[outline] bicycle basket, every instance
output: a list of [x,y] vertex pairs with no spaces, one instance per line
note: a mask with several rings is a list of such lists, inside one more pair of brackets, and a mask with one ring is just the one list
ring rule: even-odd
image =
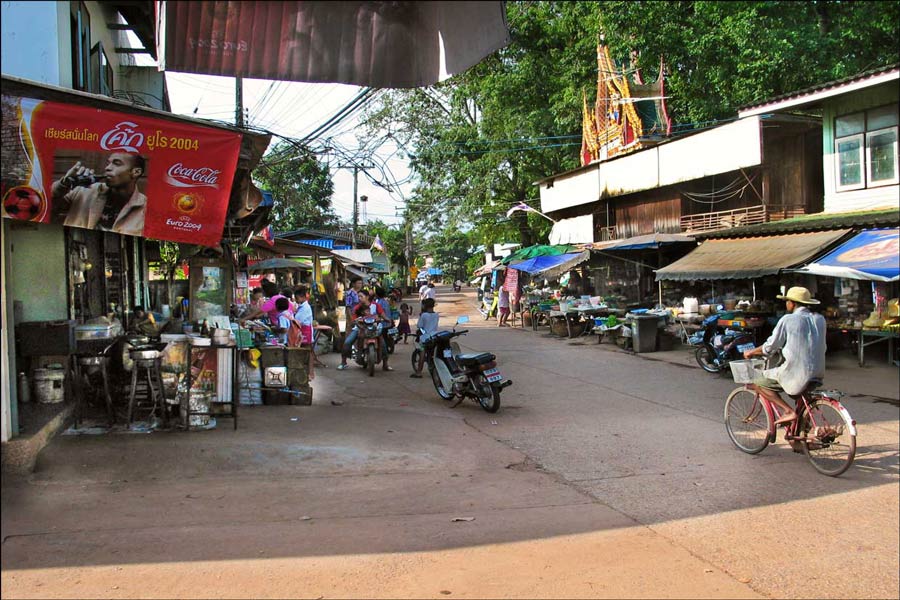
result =
[[738,360],[729,362],[734,382],[742,384],[751,383],[756,377],[760,376],[762,371],[765,367],[765,360],[757,359],[752,359],[748,360]]

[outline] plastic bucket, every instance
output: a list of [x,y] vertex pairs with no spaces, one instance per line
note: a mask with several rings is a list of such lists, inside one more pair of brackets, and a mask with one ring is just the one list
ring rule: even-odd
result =
[[34,382],[35,396],[38,402],[50,404],[64,401],[64,387],[65,371],[58,369],[35,369],[34,374]]

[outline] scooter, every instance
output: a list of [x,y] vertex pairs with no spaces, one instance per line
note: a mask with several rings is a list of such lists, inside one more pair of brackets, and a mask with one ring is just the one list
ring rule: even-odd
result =
[[496,317],[497,315],[499,295],[489,291],[484,293],[481,304],[478,309],[482,316],[487,320],[492,317]]
[[357,319],[356,325],[359,330],[359,334],[353,348],[352,355],[357,364],[368,370],[369,377],[374,376],[375,366],[383,360],[384,352],[382,345],[382,337],[379,326],[378,319],[374,316],[366,316]]
[[[498,412],[501,403],[500,396],[503,389],[512,385],[512,380],[505,380],[497,367],[496,356],[491,353],[461,353],[458,344],[452,339],[467,334],[467,330],[457,331],[455,325],[453,330],[437,332],[423,344],[423,349],[416,349],[412,356],[414,368],[419,359],[419,353],[426,351],[428,368],[436,391],[441,398],[448,401],[457,400],[451,407],[456,407],[466,398],[471,399],[489,413]],[[468,316],[462,316],[457,319],[456,326],[469,322]]]
[[702,343],[695,351],[695,359],[704,370],[711,373],[717,373],[727,369],[730,361],[743,359],[743,351],[755,348],[754,337],[750,333],[718,327],[718,315],[712,315],[702,321],[703,333]]
[[454,282],[453,287],[453,291],[456,292],[460,292],[461,290],[461,285],[458,283]]

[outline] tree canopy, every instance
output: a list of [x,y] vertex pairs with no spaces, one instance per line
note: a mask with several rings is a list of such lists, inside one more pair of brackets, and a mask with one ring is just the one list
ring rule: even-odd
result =
[[263,162],[253,173],[260,187],[272,193],[275,199],[272,222],[276,231],[288,231],[301,228],[325,228],[336,225],[338,221],[331,203],[334,187],[329,168],[324,164],[310,151],[283,142],[274,147],[269,156],[276,157]]
[[601,29],[614,57],[624,65],[632,50],[638,53],[637,63],[650,79],[658,72],[660,56],[666,63],[666,95],[674,132],[682,132],[717,120],[735,117],[739,106],[897,61],[897,42],[900,2],[785,1],[753,2],[508,2],[507,11],[512,43],[461,75],[430,88],[392,91],[382,96],[381,105],[367,116],[368,131],[388,132],[405,150],[418,182],[408,206],[418,231],[439,235],[446,230],[467,231],[472,244],[514,241],[526,244],[545,240],[551,224],[540,216],[519,212],[507,219],[507,209],[521,201],[538,209],[539,193],[534,181],[579,166],[582,94],[585,90],[591,103],[596,89],[596,46]]

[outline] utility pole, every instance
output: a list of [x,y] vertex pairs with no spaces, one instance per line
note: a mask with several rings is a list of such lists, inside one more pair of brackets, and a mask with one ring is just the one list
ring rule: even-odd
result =
[[355,249],[357,242],[359,210],[358,203],[360,200],[364,202],[368,200],[367,196],[358,197],[358,175],[359,171],[374,168],[374,165],[343,164],[336,167],[339,168],[353,168],[353,200],[352,237],[352,245]]
[[411,269],[414,264],[414,257],[412,237],[412,224],[409,215],[409,209],[407,208],[404,214],[404,223],[406,239],[406,245],[407,263],[408,267],[406,276],[407,288],[407,293],[410,293],[413,283],[411,275]]
[[236,104],[235,111],[235,124],[239,129],[244,127],[243,91],[242,77],[235,77],[235,100]]
[[353,207],[352,230],[352,245],[355,250],[357,243],[358,215],[358,201],[357,197],[358,191],[358,166],[354,165],[353,168]]

